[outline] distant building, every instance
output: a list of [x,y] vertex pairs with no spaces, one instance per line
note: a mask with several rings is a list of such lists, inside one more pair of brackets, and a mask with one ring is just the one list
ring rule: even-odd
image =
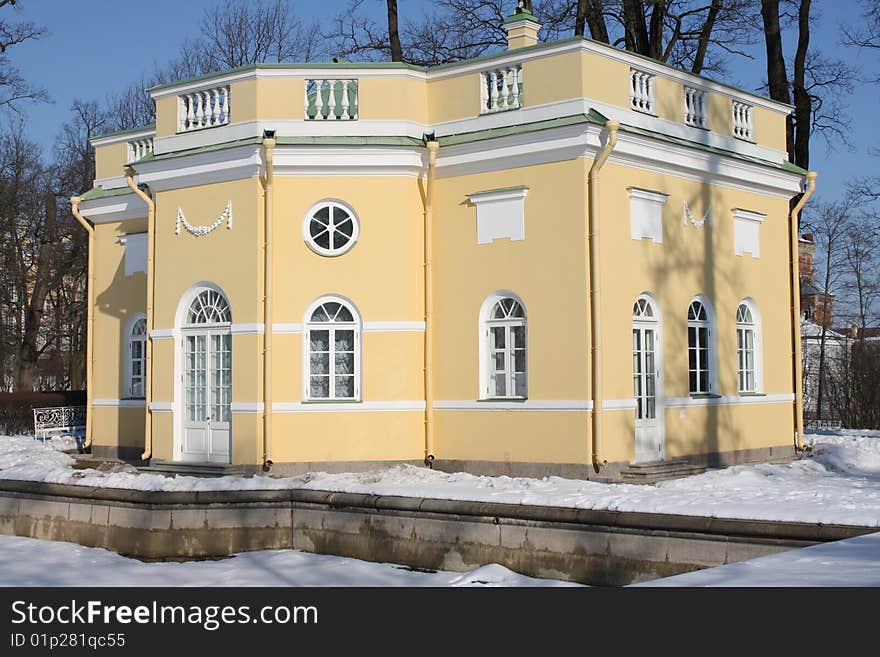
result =
[[809,322],[822,326],[831,327],[833,323],[834,295],[830,293],[826,295],[823,290],[816,285],[814,260],[815,254],[815,242],[811,233],[804,233],[799,240],[799,260],[801,307],[802,317]]

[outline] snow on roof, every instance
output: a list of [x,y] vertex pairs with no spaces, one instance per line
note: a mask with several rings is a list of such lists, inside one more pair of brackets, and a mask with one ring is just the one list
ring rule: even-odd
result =
[[[809,320],[803,319],[801,321],[801,337],[820,337],[822,333],[822,326],[815,323]],[[841,339],[845,338],[845,335],[828,328],[826,331],[826,337]]]

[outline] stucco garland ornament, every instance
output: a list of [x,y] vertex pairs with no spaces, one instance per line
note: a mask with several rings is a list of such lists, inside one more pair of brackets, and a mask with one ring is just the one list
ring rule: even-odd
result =
[[197,237],[206,235],[216,229],[225,221],[227,229],[231,229],[232,225],[232,207],[231,200],[227,202],[226,207],[216,221],[210,225],[206,226],[194,226],[187,221],[180,207],[178,207],[175,234],[180,234],[181,224],[191,234]]
[[697,229],[702,229],[707,221],[711,224],[711,208],[707,208],[706,212],[701,219],[697,220],[690,209],[686,200],[683,202],[683,216],[682,225],[687,226],[689,222]]

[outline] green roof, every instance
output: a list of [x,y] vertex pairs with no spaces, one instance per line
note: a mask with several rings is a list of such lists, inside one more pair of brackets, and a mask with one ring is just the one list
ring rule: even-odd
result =
[[529,11],[529,10],[522,7],[517,7],[513,14],[512,14],[503,22],[506,24],[520,20],[530,20],[535,22],[539,22],[536,16]]
[[81,201],[86,201],[119,196],[126,194],[134,193],[128,186],[121,188],[115,188],[107,190],[100,186],[96,186],[91,189],[80,196]]
[[152,123],[141,126],[127,129],[104,133],[91,137],[90,140],[94,140],[99,139],[127,134],[140,132],[148,130],[155,130],[155,123]]

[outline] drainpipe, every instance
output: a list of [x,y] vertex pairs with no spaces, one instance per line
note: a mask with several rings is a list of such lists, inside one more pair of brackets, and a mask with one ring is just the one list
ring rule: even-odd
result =
[[793,360],[795,432],[794,439],[796,453],[810,450],[803,444],[804,427],[803,420],[802,377],[802,352],[800,318],[800,294],[798,220],[800,211],[815,191],[817,172],[808,172],[806,176],[807,188],[796,205],[790,212],[791,258],[792,329],[793,349],[792,356]]
[[433,379],[433,213],[433,198],[436,158],[440,143],[433,139],[427,140],[428,158],[428,166],[425,199],[424,232],[424,297],[425,301],[424,372],[425,410],[425,465],[431,468],[435,458],[433,400],[434,402]]
[[263,313],[264,335],[263,364],[263,441],[262,470],[268,473],[273,464],[271,459],[272,449],[272,353],[272,309],[273,275],[273,190],[274,169],[273,155],[276,142],[274,130],[265,130],[262,143],[265,165],[265,174],[262,178],[265,192],[264,199],[264,294]]
[[590,336],[592,351],[590,384],[592,393],[592,462],[595,473],[608,464],[606,459],[600,459],[600,450],[602,407],[600,330],[600,277],[599,254],[599,217],[598,174],[616,144],[619,125],[618,121],[610,120],[606,124],[609,136],[607,143],[594,161],[589,172],[589,200],[588,223],[585,238],[588,243],[586,247],[587,272],[590,284]]
[[87,289],[87,333],[86,356],[86,388],[87,396],[85,440],[84,448],[90,448],[93,439],[92,426],[92,415],[93,387],[92,383],[93,373],[94,351],[93,347],[94,341],[94,266],[94,228],[80,213],[78,207],[81,201],[80,197],[76,196],[70,198],[72,214],[88,233],[88,266]]
[[127,184],[147,206],[148,216],[147,273],[146,316],[147,332],[145,362],[145,373],[146,377],[145,394],[145,432],[144,436],[145,446],[141,458],[145,461],[152,458],[152,420],[151,416],[152,382],[152,340],[151,333],[154,327],[153,307],[154,301],[154,254],[155,230],[155,204],[152,198],[141,190],[134,181],[135,170],[131,167],[126,167],[125,171]]

